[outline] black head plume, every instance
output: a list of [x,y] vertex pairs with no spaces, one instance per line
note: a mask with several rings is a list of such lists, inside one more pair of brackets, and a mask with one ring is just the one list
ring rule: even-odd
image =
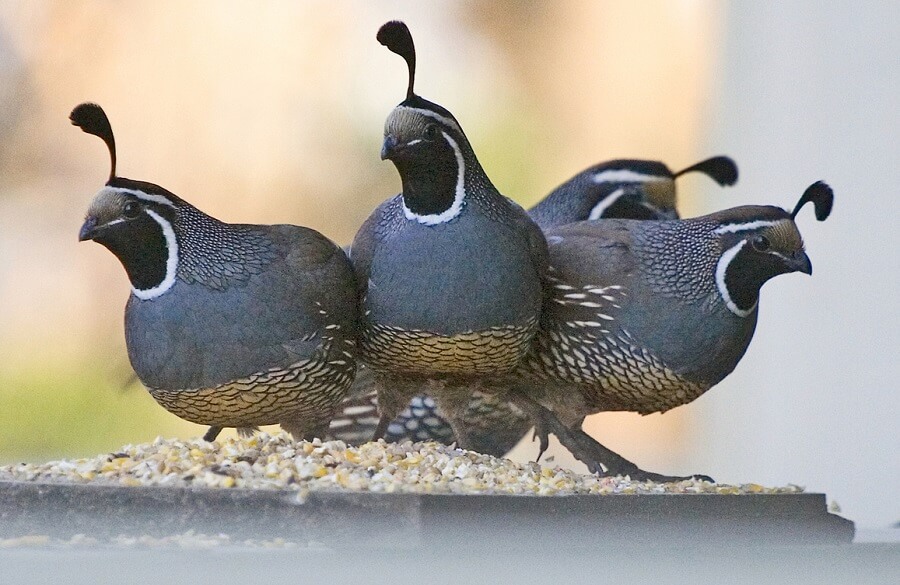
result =
[[813,202],[814,206],[816,219],[823,222],[831,213],[833,202],[833,190],[824,181],[819,181],[807,187],[791,214],[792,219],[796,218],[797,214],[804,205],[809,202]]
[[407,63],[409,71],[409,79],[407,93],[407,100],[414,96],[414,87],[416,63],[416,57],[414,43],[410,32],[406,24],[401,21],[390,21],[381,26],[376,36],[377,40],[391,51],[403,57]]
[[74,108],[70,114],[69,118],[73,125],[80,127],[85,132],[100,137],[105,143],[109,150],[111,161],[111,167],[109,181],[116,177],[116,152],[114,136],[107,116],[103,110],[99,105],[92,103],[82,103]]
[[736,183],[738,176],[738,170],[736,164],[730,157],[724,156],[717,156],[705,160],[682,170],[674,174],[674,178],[690,172],[700,172],[708,176],[722,186],[730,186]]

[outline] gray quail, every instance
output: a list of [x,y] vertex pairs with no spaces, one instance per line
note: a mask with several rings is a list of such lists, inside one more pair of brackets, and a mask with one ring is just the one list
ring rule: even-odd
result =
[[[675,178],[690,172],[700,172],[709,176],[721,185],[733,185],[737,179],[737,166],[730,157],[716,156],[674,173],[662,162],[634,159],[618,159],[596,164],[576,175],[558,187],[529,211],[529,215],[543,228],[589,219],[612,218],[657,220],[677,218]],[[511,450],[531,428],[530,420],[521,409],[499,397],[475,391],[465,414],[473,450],[499,457]],[[374,414],[377,403],[371,372],[363,368],[348,393],[347,399],[333,421],[329,431],[330,435],[349,442],[361,442],[373,436],[377,418]],[[455,438],[449,425],[436,411],[433,400],[428,395],[417,395],[387,428],[383,438],[391,442],[432,440],[448,444]]]
[[414,94],[415,52],[411,35],[403,22],[391,21],[380,28],[376,39],[408,62],[409,80],[406,99],[391,112],[386,121],[382,157],[393,162],[402,181],[402,192],[377,207],[355,236],[351,251],[362,302],[360,346],[362,359],[373,372],[377,389],[380,420],[374,437],[382,437],[393,419],[413,397],[427,389],[450,424],[461,447],[469,444],[463,416],[473,389],[495,392],[495,379],[516,369],[529,347],[538,325],[546,266],[546,244],[542,232],[521,207],[499,193],[487,177],[458,121],[444,108]]
[[579,428],[586,415],[602,411],[662,412],[693,401],[732,372],[747,349],[756,327],[760,287],[771,278],[789,272],[811,273],[812,269],[794,218],[806,202],[814,202],[817,220],[824,221],[831,212],[833,192],[825,183],[817,182],[806,190],[791,214],[775,206],[743,206],[692,219],[651,222],[615,219],[575,223],[546,230],[550,256],[550,296],[542,314],[541,329],[518,374],[522,383],[517,389],[551,410],[558,420],[548,422],[561,441],[593,470],[656,479],[674,479],[645,472],[588,437]]
[[[521,409],[511,404],[501,396],[476,390],[471,398],[464,414],[469,442],[468,447],[473,451],[498,457],[503,456],[515,446],[533,425]],[[332,421],[328,433],[329,437],[353,444],[363,443],[372,439],[379,421],[377,394],[371,369],[361,366],[351,388]],[[456,440],[451,426],[441,415],[433,398],[425,393],[413,397],[407,405],[388,425],[382,438],[389,442],[412,441],[416,442],[433,441],[449,445]]]
[[677,219],[675,179],[687,173],[698,172],[705,174],[722,186],[731,186],[737,181],[738,171],[733,160],[725,156],[716,156],[674,173],[663,163],[656,161],[628,159],[611,160],[593,166],[579,173],[558,187],[530,210],[529,214],[544,229],[584,220],[607,218],[642,219]]
[[290,225],[224,224],[158,185],[117,177],[115,141],[107,116],[98,105],[86,103],[75,108],[69,117],[75,126],[106,141],[111,157],[110,178],[91,203],[78,240],[93,240],[108,248],[122,263],[133,287],[125,309],[125,334],[129,360],[142,383],[165,409],[188,421],[212,426],[204,438],[212,441],[223,426],[248,430],[258,425],[278,423],[297,439],[323,435],[333,414],[351,384],[355,370],[355,342],[358,317],[355,276],[348,258],[338,246],[314,230]]

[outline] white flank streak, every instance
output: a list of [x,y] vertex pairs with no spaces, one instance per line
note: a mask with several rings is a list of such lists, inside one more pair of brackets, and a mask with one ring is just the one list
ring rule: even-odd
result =
[[415,108],[403,106],[404,109],[435,119],[447,126],[452,128],[462,134],[464,134],[457,122],[452,119],[427,109]]
[[364,414],[371,413],[373,409],[371,406],[354,406],[343,409],[343,413],[347,416],[356,416]]
[[447,133],[442,131],[442,134],[454,151],[457,160],[458,168],[458,175],[454,199],[452,205],[446,210],[440,214],[420,215],[412,212],[403,201],[403,209],[406,218],[427,225],[436,225],[447,222],[455,218],[460,213],[465,196],[464,180],[465,172],[465,166],[462,153],[458,145]]
[[140,191],[122,188],[111,188],[112,191],[133,196],[139,199],[146,201],[158,203],[173,208],[177,207],[172,201],[162,195],[150,194]]
[[588,219],[591,220],[595,220],[601,218],[604,212],[627,192],[624,188],[618,188],[594,206],[590,211]]
[[737,307],[730,296],[726,285],[725,278],[728,266],[733,259],[747,243],[745,239],[723,253],[717,265],[715,276],[716,285],[723,300],[730,311],[741,318],[747,317],[756,307],[756,303],[749,310],[743,310]]
[[605,170],[595,174],[592,179],[594,183],[621,182],[637,182],[660,181],[671,180],[671,177],[645,174],[626,169],[613,169],[609,170]]
[[168,254],[165,277],[159,285],[150,289],[140,290],[132,287],[133,294],[143,300],[150,300],[158,297],[165,293],[173,286],[175,282],[178,264],[178,246],[177,239],[171,224],[157,213],[150,209],[145,209],[146,213],[158,223],[161,227],[167,244]]
[[770,221],[762,220],[752,221],[753,222],[730,224],[724,225],[716,229],[715,233],[720,235],[727,233],[733,233],[743,231],[753,230],[764,227],[777,225],[779,222],[785,220]]

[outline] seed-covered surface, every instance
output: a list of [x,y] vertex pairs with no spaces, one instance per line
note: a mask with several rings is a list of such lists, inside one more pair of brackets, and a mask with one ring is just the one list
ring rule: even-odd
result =
[[537,495],[702,493],[717,494],[801,493],[803,489],[797,486],[767,488],[757,484],[729,485],[693,480],[671,483],[640,482],[621,477],[600,477],[532,463],[522,464],[434,443],[387,443],[380,441],[351,447],[340,441],[294,442],[287,434],[260,433],[250,438],[230,438],[210,443],[200,439],[186,440],[156,438],[152,443],[125,446],[116,452],[85,459],[54,461],[41,464],[23,464],[0,467],[0,480],[136,486],[148,485],[205,488],[288,489],[301,491],[330,490],[412,493]]

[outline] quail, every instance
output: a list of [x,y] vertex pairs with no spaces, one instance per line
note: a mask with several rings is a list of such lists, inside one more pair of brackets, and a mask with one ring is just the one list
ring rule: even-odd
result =
[[738,173],[736,165],[730,157],[716,156],[674,173],[663,163],[655,161],[626,159],[612,160],[595,165],[576,175],[558,187],[529,211],[532,218],[544,229],[584,220],[607,218],[642,219],[677,219],[675,179],[687,173],[699,172],[708,176],[722,186],[730,186],[736,182]]
[[69,116],[73,124],[105,141],[112,161],[109,180],[93,199],[79,234],[79,241],[92,240],[108,248],[122,263],[132,286],[125,310],[125,336],[129,359],[138,377],[158,403],[172,413],[191,422],[212,426],[204,438],[213,441],[222,427],[235,427],[246,432],[259,425],[276,423],[299,439],[322,435],[354,377],[358,315],[355,275],[348,258],[340,248],[313,229],[289,225],[228,224],[217,220],[157,184],[117,177],[115,143],[109,120],[99,105],[88,103],[77,106]]
[[458,121],[448,110],[414,94],[416,56],[411,35],[405,24],[393,20],[382,26],[376,39],[407,62],[409,77],[406,99],[391,111],[386,121],[381,156],[396,165],[403,191],[380,205],[363,224],[352,243],[351,256],[357,274],[362,308],[360,340],[360,355],[375,377],[380,420],[374,437],[382,437],[395,416],[405,408],[412,397],[427,390],[450,425],[461,447],[469,444],[463,416],[473,389],[494,392],[493,380],[516,369],[529,347],[537,328],[543,297],[543,279],[546,269],[546,243],[540,229],[519,206],[499,193],[486,175]]
[[[475,390],[464,412],[470,449],[479,453],[500,457],[510,451],[532,427],[532,423],[522,410],[500,396]],[[359,445],[372,439],[379,421],[377,394],[371,369],[361,366],[347,397],[342,403],[330,425],[328,437]],[[433,398],[425,393],[413,397],[406,406],[388,425],[383,437],[386,442],[412,441],[416,442],[433,441],[448,445],[456,440],[451,426],[441,415]]]
[[[663,162],[629,159],[619,159],[596,164],[568,180],[528,211],[531,217],[543,228],[589,219],[611,218],[659,220],[677,218],[675,178],[694,171],[708,175],[721,185],[733,185],[737,179],[737,166],[730,157],[716,156],[674,173]],[[520,408],[499,397],[475,391],[465,414],[473,451],[500,457],[510,451],[531,428],[531,421]],[[364,368],[354,383],[342,408],[333,421],[329,431],[332,436],[350,442],[359,442],[372,438],[377,421],[374,413],[377,403],[371,372]],[[453,432],[435,409],[433,399],[426,395],[417,395],[388,427],[384,439],[392,442],[432,440],[448,444],[454,440]]]
[[830,215],[834,193],[824,182],[818,182],[808,187],[791,213],[775,206],[743,206],[692,219],[648,222],[616,219],[580,222],[546,230],[550,256],[549,287],[551,291],[534,344],[518,373],[522,381],[517,389],[551,410],[556,419],[547,423],[567,447],[595,471],[629,474],[634,477],[671,478],[645,472],[586,436],[580,428],[585,415],[603,411],[663,412],[693,401],[732,372],[747,349],[756,326],[761,285],[777,275],[794,272],[813,272],[795,218],[806,202],[814,202],[816,219],[823,221]]

